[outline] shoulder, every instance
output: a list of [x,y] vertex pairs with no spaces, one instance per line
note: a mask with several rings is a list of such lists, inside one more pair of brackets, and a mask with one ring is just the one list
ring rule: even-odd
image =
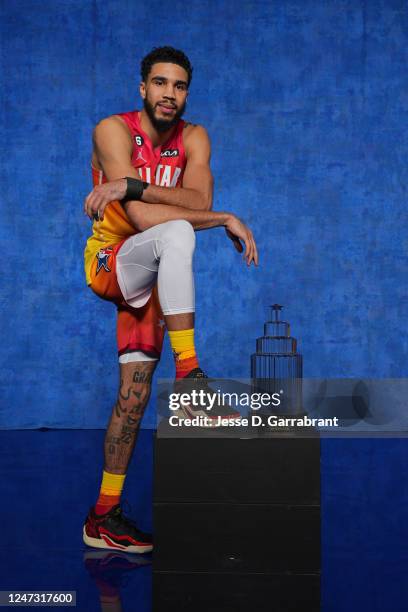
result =
[[126,124],[121,117],[117,115],[113,115],[99,121],[95,127],[93,133],[93,141],[96,148],[104,147],[106,145],[122,144],[128,147],[132,147],[132,141],[130,132]]
[[121,136],[125,137],[130,138],[130,133],[128,128],[125,122],[122,118],[117,115],[113,115],[99,121],[95,127],[93,133],[94,138],[103,137]]
[[188,156],[200,151],[209,152],[210,148],[210,139],[207,130],[202,125],[185,122],[183,129],[183,142],[187,157]]

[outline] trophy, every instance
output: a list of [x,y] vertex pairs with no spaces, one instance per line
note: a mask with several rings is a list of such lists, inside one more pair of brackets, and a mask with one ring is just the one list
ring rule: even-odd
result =
[[290,323],[280,320],[282,306],[274,303],[271,307],[271,320],[264,323],[264,335],[256,339],[256,352],[251,355],[251,381],[252,393],[258,393],[279,394],[280,402],[279,406],[271,406],[260,410],[260,414],[293,415],[303,414],[302,403],[302,355],[297,352],[297,339],[290,336]]

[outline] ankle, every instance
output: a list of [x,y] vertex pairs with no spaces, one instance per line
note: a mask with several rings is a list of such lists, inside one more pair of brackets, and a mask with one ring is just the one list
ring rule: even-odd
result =
[[176,379],[184,378],[193,370],[199,367],[199,364],[196,356],[187,359],[181,360],[176,360],[175,364],[176,366]]

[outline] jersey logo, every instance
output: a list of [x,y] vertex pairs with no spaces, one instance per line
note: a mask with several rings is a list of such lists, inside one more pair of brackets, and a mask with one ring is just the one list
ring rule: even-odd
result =
[[112,249],[113,248],[109,247],[104,249],[100,249],[98,253],[97,254],[97,263],[96,276],[102,268],[109,273],[111,270],[108,265],[109,257],[110,257],[112,253]]
[[135,135],[134,140],[135,138],[135,141],[138,146],[142,146],[144,142],[144,138],[139,135]]
[[167,149],[161,152],[161,157],[174,157],[179,156],[179,150],[177,149]]
[[147,160],[145,160],[142,154],[142,150],[140,148],[137,156],[136,159],[136,161],[140,160],[144,162],[147,162]]

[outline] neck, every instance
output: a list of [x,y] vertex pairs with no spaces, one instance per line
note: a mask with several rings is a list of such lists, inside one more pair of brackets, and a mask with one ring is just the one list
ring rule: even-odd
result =
[[158,132],[154,127],[151,122],[149,117],[143,108],[140,113],[140,124],[142,129],[148,136],[152,143],[154,147],[158,146],[166,142],[170,137],[176,128],[177,124],[165,132]]

